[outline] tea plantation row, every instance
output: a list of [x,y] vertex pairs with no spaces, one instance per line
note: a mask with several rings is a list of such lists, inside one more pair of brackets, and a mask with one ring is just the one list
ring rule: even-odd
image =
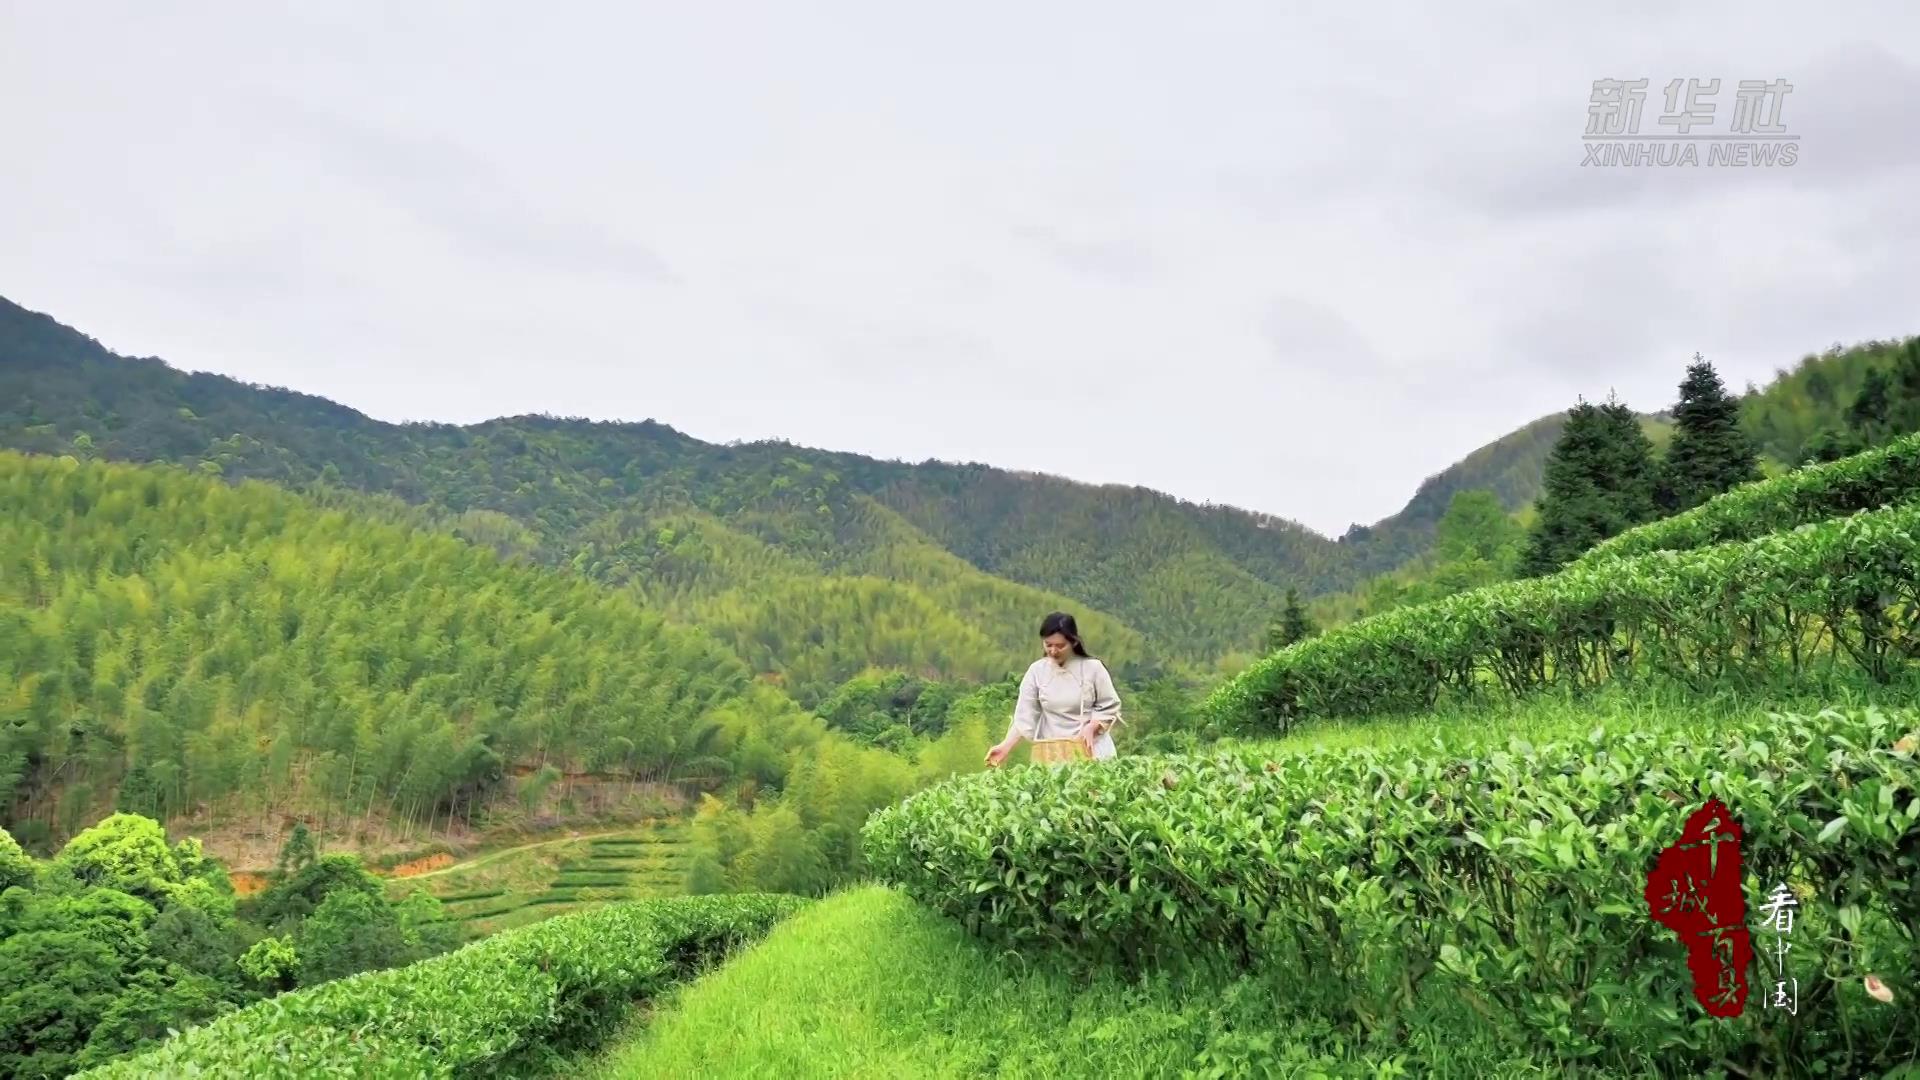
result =
[[1553,576],[1502,583],[1422,605],[1396,609],[1291,645],[1257,662],[1209,696],[1203,707],[1222,726],[1283,731],[1301,718],[1427,711],[1443,698],[1466,699],[1489,694],[1519,698],[1550,687],[1586,688],[1613,681],[1666,679],[1695,690],[1717,685],[1808,687],[1824,679],[1882,683],[1912,673],[1920,659],[1920,503],[1871,511],[1752,539],[1683,551],[1665,551],[1570,567]]
[[174,1037],[155,1049],[76,1075],[100,1080],[192,1075],[287,1077],[358,1075],[429,1077],[538,1074],[567,1052],[597,1043],[620,1023],[630,1002],[651,996],[697,967],[755,939],[806,902],[797,897],[739,895],[640,900],[558,917],[537,925],[509,930],[444,955],[405,967],[367,973],[275,997]]
[[1688,550],[1726,542],[1746,540],[1857,513],[1920,500],[1920,433],[1831,463],[1806,466],[1768,480],[1742,485],[1715,497],[1698,507],[1624,532],[1594,546],[1576,560],[1577,565],[1591,566],[1614,559],[1665,551]]
[[[1252,750],[994,772],[955,779],[874,815],[862,837],[875,872],[1000,944],[1062,951],[1097,963],[1173,962],[1211,955],[1230,965],[1298,973],[1299,992],[1357,1031],[1373,1031],[1441,996],[1470,1004],[1504,1043],[1548,1048],[1563,1061],[1704,1070],[1723,1060],[1825,1060],[1848,1075],[1920,1053],[1920,941],[1920,714],[1865,711],[1779,717],[1677,742],[1671,732],[1592,733],[1588,738],[1459,758],[1416,748],[1266,755]],[[1713,1019],[1694,1001],[1684,945],[1652,918],[1643,894],[1656,853],[1680,839],[1687,816],[1718,796],[1744,828],[1746,924],[1775,885],[1788,884],[1801,904],[1782,978],[1797,978],[1797,1015],[1761,1006],[1773,991],[1773,957],[1756,937],[1753,996],[1742,1018]],[[1862,987],[1873,973],[1906,999],[1885,1006]]]

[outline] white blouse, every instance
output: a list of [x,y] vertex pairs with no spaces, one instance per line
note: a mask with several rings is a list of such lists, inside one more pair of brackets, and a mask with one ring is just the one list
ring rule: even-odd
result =
[[[1119,718],[1121,703],[1110,674],[1101,660],[1070,654],[1062,665],[1044,656],[1030,665],[1023,678],[1015,706],[1009,738],[1016,735],[1029,739],[1073,738],[1085,722],[1092,718],[1110,726]],[[1116,755],[1110,730],[1096,739],[1093,754],[1096,759],[1110,758]]]

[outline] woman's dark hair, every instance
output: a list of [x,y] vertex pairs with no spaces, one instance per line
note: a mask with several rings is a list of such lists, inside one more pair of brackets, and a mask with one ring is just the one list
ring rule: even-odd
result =
[[1047,615],[1042,621],[1038,635],[1043,639],[1057,633],[1063,635],[1071,644],[1073,652],[1083,658],[1090,657],[1081,640],[1074,617],[1064,612],[1054,612]]

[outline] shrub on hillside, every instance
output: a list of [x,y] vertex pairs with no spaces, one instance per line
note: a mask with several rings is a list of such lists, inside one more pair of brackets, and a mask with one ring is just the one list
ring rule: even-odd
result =
[[[1765,1054],[1822,1055],[1847,1076],[1920,1052],[1920,1014],[1868,998],[1862,978],[1873,973],[1907,998],[1920,992],[1920,767],[1920,715],[1865,711],[1775,718],[1678,745],[1669,733],[1612,734],[1457,758],[1415,748],[1122,759],[1093,765],[1019,769],[954,779],[873,816],[863,838],[875,872],[999,944],[1066,950],[1096,962],[1154,962],[1213,955],[1231,962],[1301,973],[1301,990],[1351,1027],[1372,1031],[1421,1002],[1464,1000],[1511,1040],[1550,1047],[1566,1060],[1631,1066],[1639,1049],[1701,1069]],[[1643,893],[1656,853],[1680,838],[1688,815],[1717,796],[1743,825],[1748,924],[1775,885],[1788,883],[1801,899],[1787,970],[1798,982],[1798,1015],[1761,1008],[1773,984],[1773,957],[1755,958],[1753,999],[1738,1020],[1713,1019],[1695,1002],[1683,944],[1651,918]]]
[[1261,660],[1210,695],[1203,709],[1222,726],[1284,730],[1299,718],[1430,710],[1443,695],[1466,698],[1490,693],[1519,697],[1551,687],[1586,689],[1614,680],[1668,679],[1699,690],[1713,684],[1798,685],[1842,671],[1884,683],[1920,661],[1920,577],[1920,504],[1869,512],[1750,540],[1685,551],[1666,551],[1569,568],[1550,577],[1505,583],[1421,606],[1396,609],[1291,646]]
[[805,903],[799,898],[761,895],[659,899],[622,903],[507,931],[413,965],[352,976],[279,996],[183,1033],[153,1050],[79,1075],[100,1080],[214,1073],[267,1077],[362,1075],[426,1077],[527,1074],[539,1071],[550,1055],[591,1045],[618,1024],[628,1003],[655,993],[699,964],[754,938]]

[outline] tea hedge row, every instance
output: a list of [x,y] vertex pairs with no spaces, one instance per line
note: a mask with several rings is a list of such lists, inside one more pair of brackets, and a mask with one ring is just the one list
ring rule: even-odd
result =
[[[1587,738],[1455,759],[1409,748],[1263,757],[1254,751],[1023,768],[965,776],[918,793],[870,818],[862,839],[874,872],[983,935],[1016,948],[1060,949],[1103,963],[1209,955],[1299,972],[1300,994],[1361,1031],[1387,1024],[1416,1002],[1464,1002],[1509,1037],[1579,1060],[1627,1061],[1649,1051],[1704,1071],[1712,1061],[1826,1055],[1844,1073],[1920,1051],[1920,810],[1920,713],[1859,712],[1780,717],[1674,746],[1670,735],[1595,732]],[[1739,1020],[1714,1020],[1694,1000],[1683,945],[1652,918],[1642,894],[1657,852],[1680,838],[1687,817],[1716,796],[1743,825],[1748,925],[1776,883],[1799,892],[1785,977],[1798,979],[1797,1016],[1761,1006],[1775,986],[1768,937],[1754,937],[1753,997]],[[1865,996],[1863,977],[1872,972],[1894,988],[1896,1009]]]
[[1393,610],[1288,646],[1258,661],[1210,695],[1202,707],[1224,727],[1283,730],[1300,717],[1430,710],[1443,696],[1468,698],[1488,693],[1519,697],[1550,687],[1588,688],[1614,680],[1667,679],[1698,689],[1717,684],[1799,685],[1839,675],[1884,682],[1913,669],[1920,654],[1920,504],[1869,512],[1746,541],[1571,567],[1551,577],[1502,583],[1426,604]]
[[652,899],[622,903],[503,932],[458,950],[406,967],[367,973],[279,996],[177,1035],[155,1049],[76,1075],[105,1080],[174,1076],[298,1077],[360,1075],[428,1077],[536,1074],[549,1056],[596,1043],[619,1023],[628,1003],[654,994],[701,963],[760,936],[806,901],[786,896],[705,896]]
[[1746,540],[1854,514],[1920,500],[1920,434],[1914,434],[1875,449],[1834,462],[1806,466],[1780,476],[1736,487],[1691,510],[1623,532],[1591,548],[1574,562],[1578,566],[1669,550],[1687,550],[1725,542]]

